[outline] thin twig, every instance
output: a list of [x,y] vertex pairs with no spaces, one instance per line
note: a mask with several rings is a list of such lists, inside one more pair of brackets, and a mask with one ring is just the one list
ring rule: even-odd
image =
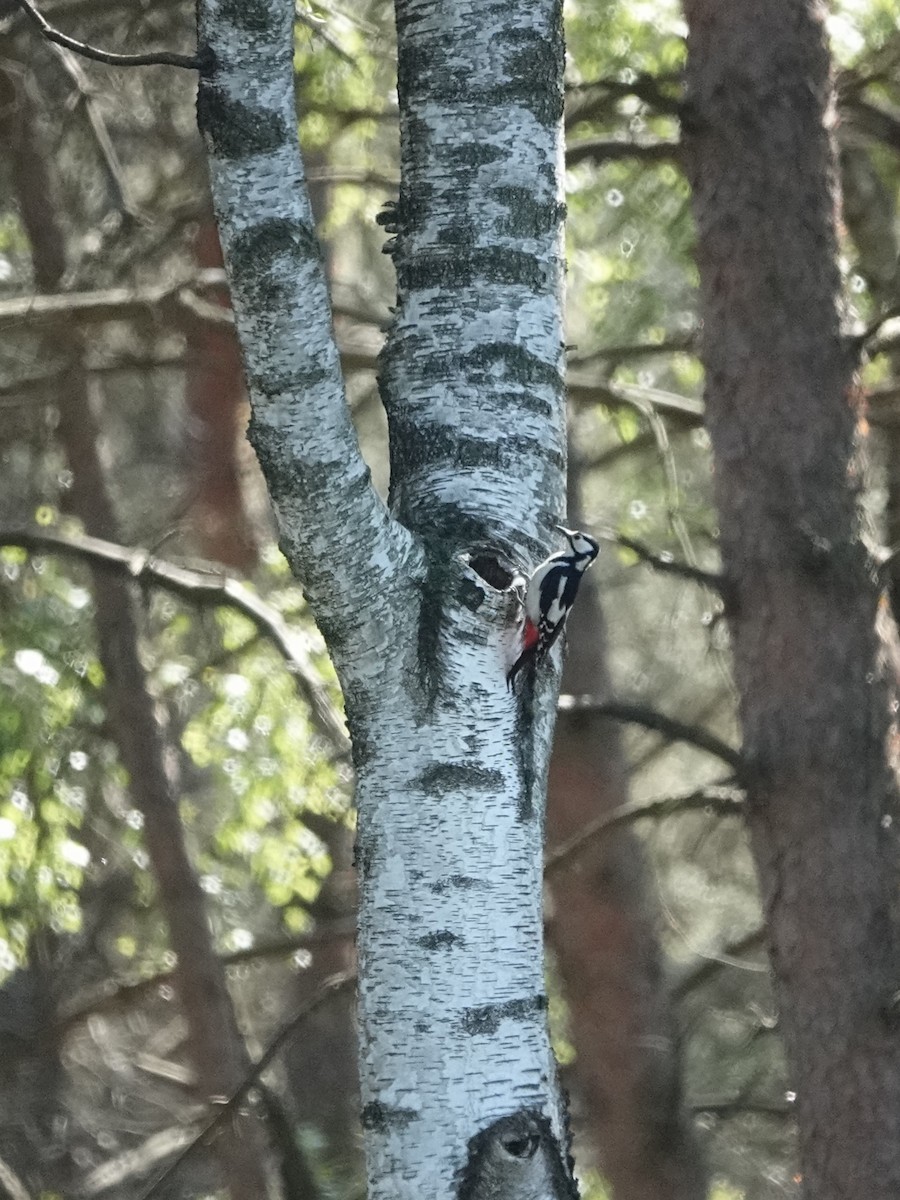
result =
[[739,779],[744,766],[742,757],[736,749],[710,732],[698,726],[683,722],[644,705],[613,700],[602,701],[591,695],[565,695],[560,697],[559,708],[565,712],[586,712],[623,722],[635,724],[660,733],[673,741],[680,741],[702,750],[718,758],[732,768]]
[[149,583],[193,601],[220,604],[241,612],[269,637],[285,661],[301,693],[309,705],[314,725],[341,757],[348,753],[349,745],[343,722],[314,673],[298,638],[275,609],[238,580],[225,574],[221,567],[211,564],[206,571],[184,567],[155,557],[145,549],[125,547],[102,539],[41,529],[0,530],[0,546],[17,546],[32,552],[46,552],[72,556],[95,564],[100,563],[141,583]]
[[[353,918],[342,920],[336,920],[311,933],[294,935],[261,942],[251,947],[218,955],[221,962],[226,968],[265,958],[276,958],[330,945],[337,941],[353,940],[356,924]],[[69,1010],[62,1012],[56,1025],[57,1030],[67,1031],[95,1013],[114,1007],[126,1006],[141,999],[150,993],[173,982],[176,971],[168,970],[134,982],[121,983],[101,989],[98,993]]]
[[10,1200],[31,1200],[30,1194],[18,1176],[4,1159],[0,1159],[0,1184],[7,1193]]
[[316,1012],[335,996],[349,989],[357,980],[356,972],[345,972],[333,976],[326,980],[309,999],[302,1003],[287,1023],[282,1026],[269,1041],[264,1051],[236,1088],[223,1101],[215,1104],[215,1111],[201,1127],[196,1135],[159,1176],[140,1196],[138,1200],[148,1200],[166,1180],[170,1178],[202,1142],[206,1141],[224,1122],[251,1090],[256,1080],[274,1060],[283,1048],[297,1032],[301,1024]]
[[76,108],[83,110],[111,185],[117,199],[117,207],[121,213],[135,219],[139,217],[139,207],[133,199],[121,162],[101,110],[77,57],[62,45],[54,44],[53,48],[60,66],[76,88]]
[[21,10],[49,42],[67,49],[86,58],[113,66],[130,67],[159,65],[199,71],[201,64],[200,58],[167,51],[158,51],[141,54],[126,54],[104,51],[66,35],[51,25],[30,0],[15,0]]
[[[670,990],[670,995],[673,1000],[681,999],[690,991],[706,982],[723,967],[736,967],[740,969],[754,969],[748,964],[740,960],[739,956],[758,948],[764,943],[766,932],[765,926],[760,926],[726,943],[717,950],[706,953],[698,953],[698,961],[688,966],[675,981]],[[768,972],[768,966],[760,967],[761,972]]]
[[667,797],[650,802],[630,801],[592,820],[574,835],[546,854],[544,861],[544,871],[546,875],[571,862],[585,848],[600,837],[623,825],[650,818],[660,818],[684,812],[701,810],[714,812],[718,815],[733,815],[742,813],[743,803],[739,788],[723,786],[704,789],[682,796]]

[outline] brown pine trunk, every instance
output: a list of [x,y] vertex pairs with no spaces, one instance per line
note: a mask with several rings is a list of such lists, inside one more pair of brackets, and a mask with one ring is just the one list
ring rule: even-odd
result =
[[[592,844],[552,880],[553,912],[548,934],[563,981],[576,1057],[574,1075],[586,1136],[594,1143],[615,1200],[701,1200],[706,1194],[706,1175],[690,1121],[683,1108],[677,1035],[664,984],[641,844],[633,833],[622,831]],[[549,780],[548,836],[551,846],[566,841],[598,816],[628,801],[627,771],[617,725],[589,711],[560,713]],[[592,590],[584,591],[572,613],[564,691],[606,697],[609,693],[603,613]]]
[[684,0],[689,26],[688,103],[684,127],[698,233],[709,431],[712,441],[724,568],[730,585],[729,615],[747,761],[748,819],[763,899],[799,1127],[804,1194],[816,1200],[895,1200],[900,1194],[900,1040],[895,1000],[900,972],[895,906],[897,786],[887,758],[888,698],[879,674],[875,621],[878,598],[860,538],[854,465],[856,426],[852,372],[840,329],[829,62],[819,7],[810,0]]
[[[185,400],[191,422],[193,446],[191,480],[193,496],[187,517],[204,557],[247,572],[253,570],[257,558],[254,534],[246,512],[242,491],[239,455],[239,427],[244,423],[246,402],[239,348],[234,330],[198,320],[187,329]],[[215,223],[211,211],[199,224],[194,243],[196,262],[200,268],[224,267]],[[211,297],[211,302],[228,306],[227,299]]]

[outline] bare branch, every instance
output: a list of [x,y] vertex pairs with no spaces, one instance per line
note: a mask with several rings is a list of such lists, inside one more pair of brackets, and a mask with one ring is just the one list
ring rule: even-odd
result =
[[695,582],[723,594],[726,589],[726,579],[720,574],[707,571],[689,564],[675,560],[666,552],[660,553],[652,550],[641,542],[613,531],[602,531],[598,532],[601,539],[608,541],[632,552],[642,561],[662,573],[666,573]]
[[737,750],[707,730],[665,715],[647,706],[614,700],[603,701],[589,695],[579,696],[566,695],[560,697],[559,707],[561,711],[576,711],[589,712],[622,722],[635,724],[662,734],[672,741],[684,742],[718,758],[734,770],[739,779],[744,768],[743,758]]
[[792,1114],[794,1110],[794,1105],[785,1101],[745,1100],[738,1098],[732,1100],[720,1100],[712,1099],[689,1104],[690,1109],[695,1113],[702,1113],[724,1118],[738,1117],[746,1115],[756,1115],[772,1117],[781,1119]]
[[667,140],[645,141],[620,140],[604,138],[592,138],[570,143],[566,150],[566,166],[570,168],[586,161],[596,165],[611,161],[618,161],[624,159],[635,159],[645,162],[653,162],[678,161],[681,150],[680,142]]
[[[189,308],[193,313],[196,292],[227,287],[224,270],[212,268],[197,271],[174,283],[137,287],[114,288],[94,291],[53,294],[39,294],[0,301],[0,330],[29,321],[50,321],[62,318],[89,321],[121,320],[133,315],[168,306]],[[216,306],[209,306],[215,313],[204,311],[204,319],[223,324],[233,325],[233,317],[230,311]]]
[[51,25],[30,0],[15,0],[18,6],[48,42],[65,48],[86,58],[113,66],[130,67],[159,65],[199,71],[201,64],[199,56],[191,56],[165,51],[158,51],[141,54],[126,54],[104,51],[66,35]]
[[586,367],[598,361],[617,363],[634,359],[683,352],[696,352],[697,332],[689,332],[682,335],[673,335],[658,342],[644,342],[604,347],[586,355],[568,358],[569,368]]
[[637,97],[657,113],[674,116],[680,115],[681,107],[680,93],[682,86],[682,76],[679,72],[655,75],[643,73],[628,82],[618,79],[601,79],[568,87],[566,91],[566,127],[607,114],[622,99]]
[[185,567],[154,557],[148,550],[131,548],[97,538],[41,529],[0,530],[0,545],[18,546],[31,552],[57,553],[108,566],[139,583],[149,583],[184,597],[195,603],[218,604],[233,608],[248,618],[270,639],[284,659],[301,693],[309,705],[314,726],[342,757],[348,752],[348,743],[342,720],[316,677],[298,637],[288,626],[280,614],[241,582],[227,575],[220,567],[212,565],[206,570]]
[[302,1003],[287,1023],[282,1026],[270,1040],[262,1054],[237,1087],[220,1103],[215,1105],[213,1113],[188,1144],[149,1187],[141,1195],[139,1200],[149,1200],[163,1183],[175,1173],[201,1143],[206,1142],[224,1123],[250,1091],[258,1078],[271,1064],[284,1047],[298,1031],[301,1025],[334,997],[350,989],[356,982],[356,972],[346,972],[327,979],[308,1000]]
[[548,853],[544,860],[544,871],[546,876],[563,866],[570,865],[580,852],[599,838],[624,825],[648,818],[661,818],[685,812],[701,810],[721,815],[739,815],[743,809],[742,793],[735,787],[722,786],[706,788],[683,796],[668,797],[649,802],[631,801],[598,817],[569,839]]
[[567,380],[567,389],[571,398],[583,402],[601,403],[614,408],[628,407],[646,415],[648,410],[691,427],[702,426],[704,410],[702,402],[659,389],[620,384],[613,388],[603,380],[586,377],[584,373],[570,371]]

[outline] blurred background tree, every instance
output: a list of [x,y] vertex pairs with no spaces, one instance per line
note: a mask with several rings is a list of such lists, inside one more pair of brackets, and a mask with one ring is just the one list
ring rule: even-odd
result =
[[[362,1187],[352,1020],[352,781],[333,679],[299,591],[275,548],[263,484],[242,435],[247,413],[194,114],[195,76],[166,67],[126,68],[93,63],[40,38],[16,3],[0,2],[0,410],[0,1074],[0,1189],[12,1196],[203,1196],[227,1185],[233,1195],[354,1198]],[[777,1198],[798,1194],[791,1109],[736,778],[734,692],[719,598],[708,577],[718,566],[698,357],[693,231],[679,145],[685,29],[676,3],[575,0],[568,5],[569,307],[572,511],[611,540],[592,579],[603,607],[583,605],[570,640],[567,690],[590,701],[564,705],[552,785],[547,925],[554,1034],[573,1102],[577,1156],[587,1196],[648,1197]],[[393,30],[389,3],[301,5],[296,28],[298,117],[355,418],[377,484],[387,489],[386,439],[374,368],[395,285],[375,215],[397,192]],[[900,185],[900,39],[894,0],[849,0],[831,5],[830,30],[837,64],[848,313],[868,352],[863,375],[873,429],[867,503],[880,541],[898,543],[898,189]],[[193,5],[45,0],[44,15],[71,36],[108,49],[193,49]],[[275,1037],[271,1063],[208,1137],[206,1096],[236,1094]]]

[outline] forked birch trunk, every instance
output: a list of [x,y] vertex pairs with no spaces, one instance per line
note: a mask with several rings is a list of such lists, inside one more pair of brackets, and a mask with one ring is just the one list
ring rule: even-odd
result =
[[361,1077],[371,1197],[562,1196],[572,1191],[561,1101],[548,1037],[542,953],[541,876],[545,783],[558,677],[555,663],[534,688],[508,693],[504,675],[514,655],[520,608],[513,574],[528,571],[559,541],[553,526],[564,519],[565,419],[563,389],[561,136],[563,45],[559,0],[397,0],[402,177],[399,201],[386,216],[398,278],[398,306],[383,357],[381,386],[390,424],[392,479],[388,506],[374,493],[348,414],[295,130],[291,0],[200,0],[200,124],[209,153],[214,195],[253,408],[250,435],[269,485],[285,554],[302,582],[331,652],[343,688],[357,774],[359,816]]

